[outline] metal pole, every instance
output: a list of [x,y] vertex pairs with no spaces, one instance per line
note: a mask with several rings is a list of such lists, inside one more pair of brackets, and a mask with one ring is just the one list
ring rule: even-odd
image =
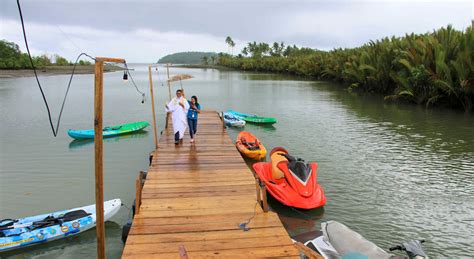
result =
[[95,66],[95,79],[94,102],[94,132],[95,154],[95,188],[96,210],[96,222],[97,244],[97,257],[101,259],[105,258],[105,235],[104,212],[103,182],[103,130],[103,120],[102,116],[103,112],[103,66],[104,62],[96,59]]
[[153,122],[154,135],[155,149],[159,148],[158,147],[157,128],[156,121],[155,108],[154,99],[153,86],[152,73],[152,69],[150,64],[149,69],[149,77],[150,91],[152,108]]

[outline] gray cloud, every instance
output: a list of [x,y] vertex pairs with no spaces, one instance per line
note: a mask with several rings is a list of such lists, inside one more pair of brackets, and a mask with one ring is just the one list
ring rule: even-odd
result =
[[[60,26],[73,41],[86,50],[95,52],[102,51],[121,53],[136,61],[154,61],[160,56],[174,51],[191,50],[204,50],[227,51],[223,40],[225,36],[229,35],[239,42],[239,49],[246,41],[279,41],[316,48],[329,49],[337,47],[354,47],[370,40],[393,35],[399,36],[411,32],[426,32],[452,23],[458,30],[467,27],[472,19],[472,1],[307,1],[105,1],[84,1],[22,0],[22,6],[27,26],[39,30],[44,29],[47,34],[30,31],[32,40],[38,43],[32,46],[39,52],[43,51],[54,52],[65,51],[64,56],[73,56],[72,52],[77,50],[56,27]],[[20,43],[21,35],[16,23],[19,19],[15,0],[0,2],[2,25],[0,37]],[[116,39],[106,39],[105,34]]]

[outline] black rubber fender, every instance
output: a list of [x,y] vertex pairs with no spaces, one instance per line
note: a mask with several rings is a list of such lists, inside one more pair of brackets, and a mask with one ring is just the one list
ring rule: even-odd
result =
[[132,225],[132,221],[128,221],[122,228],[122,242],[125,243],[127,239],[128,235]]

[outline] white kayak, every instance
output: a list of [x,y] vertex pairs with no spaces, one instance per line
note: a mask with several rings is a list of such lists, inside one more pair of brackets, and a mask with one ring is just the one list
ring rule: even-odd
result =
[[[92,205],[45,214],[17,219],[5,219],[0,221],[0,252],[16,249],[37,244],[48,242],[81,233],[95,227],[96,223],[96,211],[95,204]],[[121,199],[115,199],[104,202],[104,219],[107,221],[118,212],[121,206]]]
[[245,126],[246,122],[240,118],[231,113],[228,112],[224,112],[223,114],[223,118],[226,125],[230,127],[241,127]]

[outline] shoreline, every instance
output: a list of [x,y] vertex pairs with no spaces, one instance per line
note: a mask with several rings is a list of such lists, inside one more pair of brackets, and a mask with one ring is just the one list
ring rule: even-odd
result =
[[[40,68],[36,69],[38,76],[67,75],[72,73],[73,66],[46,66],[48,67]],[[2,69],[0,72],[0,78],[9,78],[30,77],[34,77],[33,69]],[[94,65],[81,65],[83,66],[78,65],[75,70],[75,74],[94,74]],[[117,66],[111,65],[104,65],[104,72],[111,72],[120,71],[124,69]]]
[[228,70],[238,70],[224,66],[216,65],[211,65],[193,64],[175,64],[177,65],[171,65],[170,67],[183,68],[187,68],[206,69],[211,69]]

